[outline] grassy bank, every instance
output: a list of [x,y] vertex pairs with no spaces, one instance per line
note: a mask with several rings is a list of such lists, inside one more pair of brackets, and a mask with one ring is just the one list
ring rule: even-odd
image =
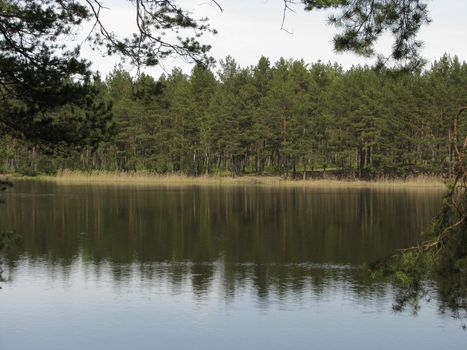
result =
[[210,175],[195,177],[177,174],[164,175],[151,173],[139,172],[135,173],[121,172],[94,172],[88,173],[68,171],[63,171],[54,176],[46,175],[40,175],[32,177],[13,175],[9,179],[31,179],[54,182],[64,184],[101,184],[105,185],[120,184],[145,185],[249,185],[272,186],[295,187],[332,187],[355,188],[402,188],[445,189],[446,185],[441,178],[421,176],[404,179],[381,179],[369,181],[347,179],[345,180],[333,178],[300,180],[285,179],[278,176],[248,176],[248,175],[237,177]]

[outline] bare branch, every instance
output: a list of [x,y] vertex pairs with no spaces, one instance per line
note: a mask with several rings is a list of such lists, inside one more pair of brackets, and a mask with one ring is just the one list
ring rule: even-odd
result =
[[218,2],[219,1],[213,0],[211,2],[211,3],[216,5],[222,13],[223,11],[224,13],[224,10]]
[[287,14],[288,11],[295,13],[294,9],[289,5],[292,4],[292,5],[296,4],[296,2],[292,0],[283,0],[284,3],[282,20],[280,29],[284,31],[289,34],[293,34],[293,32],[291,32],[284,27]]

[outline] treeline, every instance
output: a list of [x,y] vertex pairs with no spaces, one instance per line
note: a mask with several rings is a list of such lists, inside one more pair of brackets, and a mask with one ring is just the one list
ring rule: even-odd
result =
[[[111,122],[104,118],[105,132],[88,137],[80,147],[50,146],[23,141],[18,136],[0,135],[0,166],[2,171],[32,173],[40,172],[53,173],[61,169],[123,171],[146,171],[160,173],[182,173],[195,176],[210,173],[233,174],[278,174],[295,177],[323,174],[351,177],[397,177],[418,174],[449,175],[452,166],[453,152],[450,138],[452,118],[460,106],[467,104],[467,64],[445,55],[428,69],[417,73],[357,66],[346,71],[337,64],[316,63],[309,65],[304,62],[281,59],[273,65],[263,56],[255,67],[241,68],[230,56],[221,61],[217,73],[198,65],[188,75],[177,69],[156,79],[146,74],[134,78],[123,69],[117,68],[103,80],[96,76],[93,83],[98,103],[110,106],[113,117]],[[461,132],[466,133],[465,120]]]

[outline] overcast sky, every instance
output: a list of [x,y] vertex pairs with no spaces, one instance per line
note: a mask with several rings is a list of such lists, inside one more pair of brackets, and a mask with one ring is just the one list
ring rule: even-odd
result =
[[[233,56],[241,66],[255,65],[262,55],[270,58],[273,63],[281,57],[296,59],[303,59],[307,62],[326,61],[338,62],[347,68],[355,64],[372,63],[375,59],[365,59],[350,53],[336,54],[332,47],[332,38],[336,29],[326,24],[329,11],[305,12],[302,5],[295,5],[295,13],[289,12],[286,18],[285,28],[293,34],[280,30],[282,20],[283,0],[218,0],[225,12],[220,12],[218,8],[210,5],[210,0],[180,0],[179,2],[183,7],[192,11],[198,16],[208,16],[212,27],[220,32],[214,36],[205,37],[204,41],[212,45],[211,55],[218,61],[228,55]],[[429,4],[430,15],[433,21],[421,30],[419,37],[425,44],[422,52],[425,58],[432,62],[445,53],[456,55],[462,60],[467,60],[467,21],[465,17],[467,13],[467,0],[431,0]],[[104,21],[107,27],[122,35],[132,32],[134,28],[134,10],[128,0],[104,0],[104,5],[110,8],[105,14]],[[82,52],[93,62],[93,69],[98,70],[105,76],[119,61],[118,57],[103,58],[87,49]],[[159,67],[146,70],[150,74],[157,76],[165,70],[170,72],[176,65],[188,73],[193,65],[179,59],[168,59],[162,63],[165,68]],[[379,52],[386,53],[390,52],[391,38],[387,35],[381,39],[378,45]]]

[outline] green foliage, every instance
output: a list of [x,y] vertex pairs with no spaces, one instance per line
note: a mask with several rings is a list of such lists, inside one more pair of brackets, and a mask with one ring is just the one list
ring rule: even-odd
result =
[[421,254],[415,251],[407,251],[395,255],[388,259],[370,266],[373,270],[373,276],[389,276],[394,283],[399,287],[405,289],[409,289],[418,288],[422,282],[428,278],[433,277],[433,272],[435,271],[435,267],[439,262],[439,257],[433,253]]
[[[280,60],[273,65],[263,56],[254,67],[242,68],[230,56],[221,62],[217,75],[203,65],[196,65],[189,76],[177,69],[156,79],[144,74],[135,78],[118,66],[104,81],[97,76],[88,83],[90,90],[77,106],[73,101],[47,113],[53,121],[43,132],[51,142],[45,143],[31,137],[29,141],[7,133],[0,138],[0,165],[4,172],[17,171],[30,174],[39,172],[52,173],[64,168],[86,171],[97,170],[140,171],[196,175],[229,172],[234,175],[274,173],[293,178],[332,175],[339,177],[386,178],[420,175],[453,175],[454,147],[448,142],[455,105],[466,104],[467,65],[445,55],[429,69],[418,74],[386,69],[378,70],[368,67],[354,67],[347,71],[335,64],[318,63],[309,65],[302,61]],[[460,132],[466,133],[466,123],[460,123]],[[60,126],[55,134],[50,125]]]
[[[409,69],[417,69],[425,63],[419,54],[423,43],[416,39],[418,32],[423,25],[430,22],[428,15],[427,1],[413,0],[358,0],[354,1],[336,0],[303,0],[306,10],[327,9],[334,9],[328,21],[341,31],[334,38],[334,48],[338,51],[352,51],[363,56],[371,56],[375,54],[374,45],[384,32],[390,32],[394,38],[391,56],[395,61],[407,61]],[[385,58],[381,57],[380,62],[384,65]]]
[[426,241],[422,242],[417,246],[397,252],[388,258],[381,260],[370,266],[373,277],[377,276],[389,278],[394,284],[397,290],[394,309],[401,310],[410,305],[416,312],[420,298],[427,296],[431,289],[426,287],[429,281],[436,281],[441,302],[441,310],[450,309],[455,317],[467,319],[467,209],[466,172],[464,155],[460,154],[456,161],[459,168],[459,172],[443,204],[442,210],[434,221],[432,229],[425,237]]
[[[100,1],[91,0],[82,2],[71,0],[0,0],[0,137],[5,134],[34,143],[35,148],[40,144],[51,145],[66,144],[74,146],[87,146],[94,148],[97,141],[105,140],[111,133],[109,129],[109,105],[95,98],[101,85],[98,77],[92,78],[90,63],[80,57],[81,43],[71,41],[71,45],[64,45],[82,29],[84,24],[94,22],[92,29],[85,41],[90,42],[94,49],[102,49],[103,54],[119,54],[137,67],[156,65],[162,59],[173,54],[190,58],[194,61],[207,64],[212,60],[206,55],[210,47],[198,42],[203,33],[213,33],[205,19],[195,19],[172,1],[153,1],[143,0],[131,1],[135,6],[137,32],[127,37],[118,37],[102,24],[100,15],[103,8]],[[164,32],[177,34],[174,39],[168,39]]]
[[[319,64],[310,69],[302,62],[279,61],[273,69],[265,57],[252,69],[240,69],[231,57],[221,64],[218,82],[210,71],[199,64],[189,78],[178,71],[158,80],[142,75],[136,82],[124,71],[116,70],[102,83],[98,77],[91,78],[88,62],[80,59],[78,46],[73,50],[62,45],[63,39],[73,34],[82,23],[92,20],[96,23],[88,38],[109,54],[121,54],[137,66],[156,64],[172,52],[206,64],[208,47],[189,37],[183,38],[182,30],[196,30],[198,36],[211,31],[204,19],[196,20],[171,1],[134,1],[138,32],[127,38],[118,38],[100,23],[101,4],[96,1],[1,1],[0,28],[0,91],[3,97],[0,103],[0,116],[3,170],[30,173],[53,172],[61,168],[124,170],[147,170],[159,172],[181,172],[197,175],[205,172],[229,170],[233,173],[274,171],[288,175],[291,168],[294,178],[298,168],[307,169],[336,167],[359,175],[387,173],[392,169],[423,169],[430,172],[445,161],[442,140],[448,130],[443,120],[438,124],[413,125],[411,114],[408,127],[424,135],[408,135],[408,149],[392,149],[394,135],[383,135],[400,116],[392,110],[388,117],[381,108],[387,101],[383,100],[381,77],[367,69],[358,68],[343,75],[339,67]],[[305,1],[308,10],[331,7],[344,9],[343,15],[334,21],[344,27],[344,34],[336,38],[336,47],[366,53],[382,29],[392,29],[397,38],[395,59],[412,57],[409,43],[425,19],[425,7],[422,3],[393,1],[359,1],[350,3],[343,1]],[[434,68],[427,85],[436,87],[431,95],[442,116],[449,115],[449,103],[461,100],[446,86],[461,85],[466,81],[458,78],[465,72],[465,65],[445,57]],[[164,40],[164,30],[178,32],[176,42]],[[422,79],[411,77],[413,86],[408,93],[419,90]],[[339,131],[331,130],[335,121],[339,122]],[[411,20],[401,24],[401,13]],[[408,102],[418,105],[417,96]],[[110,121],[111,113],[115,114],[115,124]],[[424,143],[412,142],[420,136]],[[405,124],[399,130],[407,130]]]

